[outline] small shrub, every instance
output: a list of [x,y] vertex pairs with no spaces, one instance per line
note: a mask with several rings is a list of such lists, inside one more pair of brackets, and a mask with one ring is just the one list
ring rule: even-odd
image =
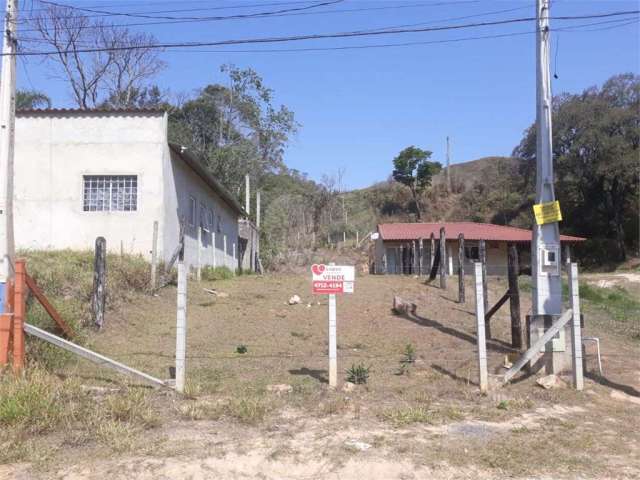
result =
[[218,267],[207,266],[201,269],[201,278],[206,281],[210,281],[225,280],[230,279],[234,277],[234,272],[226,266]]
[[248,352],[248,348],[246,345],[242,344],[236,347],[236,353],[241,354],[245,354]]
[[366,367],[362,364],[357,365],[353,364],[347,371],[347,381],[356,384],[366,384],[368,380],[370,372],[370,368]]
[[270,409],[270,405],[263,399],[258,397],[243,397],[241,398],[232,400],[225,406],[225,413],[229,416],[236,419],[242,423],[254,425],[263,421]]
[[421,406],[411,407],[395,409],[386,411],[382,414],[382,418],[387,421],[388,421],[396,426],[404,426],[416,423],[426,423],[431,424],[434,420],[432,412],[427,407]]
[[416,358],[416,353],[415,349],[412,344],[408,343],[405,347],[403,351],[403,355],[400,361],[400,366],[398,374],[401,375],[408,374],[410,366],[414,365]]

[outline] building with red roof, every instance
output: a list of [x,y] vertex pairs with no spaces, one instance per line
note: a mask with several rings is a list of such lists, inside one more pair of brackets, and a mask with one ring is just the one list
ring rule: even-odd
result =
[[[514,244],[518,247],[521,268],[530,266],[530,245],[533,231],[509,226],[469,222],[440,222],[436,223],[391,223],[378,225],[372,264],[372,272],[381,274],[386,273],[426,274],[429,270],[432,260],[432,244],[437,250],[441,227],[445,230],[445,249],[446,255],[445,264],[450,275],[457,271],[459,246],[459,236],[464,235],[464,248],[465,272],[472,273],[472,262],[479,260],[479,244],[482,239],[485,243],[486,251],[487,273],[491,275],[506,275],[508,244]],[[565,262],[570,255],[570,245],[587,240],[581,237],[561,235],[561,243],[564,247]]]

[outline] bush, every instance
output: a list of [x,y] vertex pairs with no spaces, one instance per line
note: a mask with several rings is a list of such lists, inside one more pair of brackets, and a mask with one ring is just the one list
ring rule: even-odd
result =
[[354,363],[347,371],[347,381],[356,384],[366,384],[369,378],[370,368],[366,367],[362,364],[355,365]]
[[226,266],[216,267],[207,266],[201,269],[201,278],[206,281],[210,281],[225,280],[230,279],[234,277],[234,272]]

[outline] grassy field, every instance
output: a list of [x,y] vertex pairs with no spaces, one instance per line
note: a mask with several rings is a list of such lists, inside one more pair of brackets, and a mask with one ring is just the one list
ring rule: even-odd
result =
[[[247,276],[189,283],[187,373],[187,396],[145,387],[102,368],[36,346],[37,340],[30,340],[30,352],[47,360],[30,366],[26,377],[17,381],[6,375],[0,381],[0,466],[0,478],[106,478],[193,478],[209,476],[255,478],[352,478],[370,470],[370,478],[494,478],[514,477],[581,478],[637,478],[640,468],[638,419],[640,396],[638,341],[628,329],[610,328],[622,321],[637,326],[636,320],[615,314],[634,297],[592,285],[583,287],[587,335],[601,337],[604,359],[604,377],[597,376],[593,356],[588,356],[586,389],[581,394],[567,387],[545,391],[535,383],[535,376],[523,376],[511,385],[480,395],[477,384],[474,305],[468,278],[466,304],[456,303],[457,285],[452,281],[446,291],[409,276],[360,276],[354,294],[338,297],[339,388],[334,392],[327,387],[327,298],[311,296],[308,275]],[[134,286],[109,310],[104,330],[97,334],[89,329],[82,341],[93,349],[160,378],[168,378],[175,351],[175,287],[166,287],[153,296]],[[490,374],[502,373],[505,356],[511,352],[507,309],[501,310],[492,321],[493,338],[488,343]],[[418,318],[399,317],[390,311],[394,294],[418,304]],[[83,301],[63,291],[55,298],[75,303],[76,324],[84,319]],[[369,373],[365,384],[344,386],[349,370]],[[504,279],[491,279],[490,300],[496,301],[505,290]],[[529,295],[524,292],[522,315],[530,309]],[[287,305],[294,293],[303,299],[299,305]],[[203,289],[213,289],[225,295],[214,296]]]

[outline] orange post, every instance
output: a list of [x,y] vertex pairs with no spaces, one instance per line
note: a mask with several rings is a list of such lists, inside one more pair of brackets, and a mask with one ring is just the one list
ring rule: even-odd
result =
[[9,347],[11,334],[12,320],[13,290],[11,281],[9,280],[6,286],[6,295],[4,313],[0,315],[0,367],[3,367],[7,365],[9,358]]
[[27,291],[26,282],[26,268],[24,259],[19,259],[15,261],[15,285],[13,317],[13,369],[16,373],[20,372],[24,368],[25,358],[24,327],[26,307],[26,295]]

